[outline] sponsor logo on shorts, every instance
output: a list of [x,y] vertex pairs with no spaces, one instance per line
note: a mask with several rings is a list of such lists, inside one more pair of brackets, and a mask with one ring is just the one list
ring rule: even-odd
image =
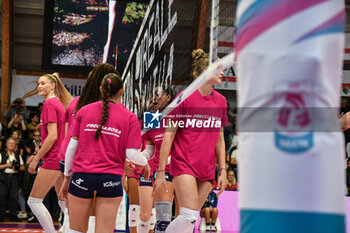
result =
[[116,182],[110,181],[106,182],[104,182],[103,185],[103,187],[115,187],[120,185],[120,181]]
[[80,178],[79,178],[75,180],[72,180],[72,184],[79,188],[84,190],[88,190],[88,188],[84,187],[81,186],[81,183],[85,181],[84,180]]
[[84,183],[84,180],[80,178],[75,181],[76,183],[76,184],[80,185],[83,181]]
[[148,180],[145,180],[144,176],[141,176],[140,179],[141,182],[151,183],[152,181],[150,177]]
[[[172,181],[172,177],[173,178],[169,173],[165,173],[165,177],[166,181]],[[157,177],[157,172],[154,172],[154,176],[153,174],[155,180]]]

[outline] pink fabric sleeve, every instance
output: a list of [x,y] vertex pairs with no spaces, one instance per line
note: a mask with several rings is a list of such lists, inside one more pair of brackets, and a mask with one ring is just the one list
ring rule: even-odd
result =
[[80,109],[76,115],[75,119],[72,126],[70,127],[72,127],[72,131],[71,136],[74,137],[78,137],[79,139],[79,133],[81,132],[79,132],[81,120],[83,110],[82,112]]
[[43,124],[53,123],[57,123],[58,121],[56,109],[53,102],[51,100],[47,100],[46,107],[47,108],[43,109],[42,116],[43,116],[42,118]]
[[129,130],[127,139],[127,143],[126,148],[131,148],[140,149],[141,147],[141,127],[139,122],[135,114],[130,115]]

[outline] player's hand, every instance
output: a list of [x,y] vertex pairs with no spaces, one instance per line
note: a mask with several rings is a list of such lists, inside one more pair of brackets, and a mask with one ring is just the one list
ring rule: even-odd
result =
[[157,172],[156,181],[155,179],[152,195],[155,199],[156,195],[156,193],[159,188],[163,185],[165,191],[168,192],[167,186],[166,183],[165,172],[163,171],[159,172]]
[[143,169],[144,171],[144,175],[143,173],[145,180],[148,180],[150,177],[151,170],[148,163],[144,166],[138,166],[140,165],[136,166],[139,168],[138,172],[141,173],[142,171]]
[[70,180],[70,176],[64,176],[64,178],[59,194],[59,199],[62,200],[67,200],[68,198],[68,188]]
[[125,163],[124,169],[124,173],[129,176],[133,175],[134,173],[132,169],[133,168],[136,166],[133,164],[128,160],[126,160]]
[[34,155],[32,160],[33,161],[31,161],[29,166],[28,168],[28,172],[32,174],[36,174],[36,172],[37,174],[36,169],[38,165],[39,161],[34,158]]
[[219,189],[221,190],[217,193],[217,197],[218,197],[222,194],[225,189],[227,184],[227,180],[226,175],[227,177],[226,170],[221,170],[220,176],[218,178],[218,186],[217,184],[218,189]]
[[26,162],[29,166],[30,164],[33,160],[35,156],[33,155],[32,155],[28,157]]

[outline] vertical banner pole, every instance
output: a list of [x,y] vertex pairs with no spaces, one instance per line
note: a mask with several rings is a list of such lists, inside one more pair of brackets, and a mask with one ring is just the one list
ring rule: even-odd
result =
[[344,139],[338,123],[341,87],[341,72],[343,59],[344,43],[345,8],[343,0],[326,1],[322,0],[291,0],[275,1],[265,0],[257,1],[243,0],[238,2],[237,17],[237,38],[235,49],[239,78],[238,82],[239,132],[239,162],[241,233],[312,233],[345,232],[345,206]]
[[210,55],[209,64],[216,61],[217,57],[218,37],[218,33],[219,17],[219,6],[220,0],[212,0],[211,15],[210,37],[210,46],[209,57]]

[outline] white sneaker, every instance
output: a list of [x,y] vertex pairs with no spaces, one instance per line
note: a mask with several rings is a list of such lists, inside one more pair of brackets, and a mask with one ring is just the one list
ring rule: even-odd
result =
[[28,217],[26,212],[18,212],[20,213],[16,216],[20,219],[26,219]]
[[211,229],[211,225],[206,225],[206,231],[210,231]]
[[211,225],[211,226],[210,230],[216,232],[217,230],[217,229],[215,225]]

